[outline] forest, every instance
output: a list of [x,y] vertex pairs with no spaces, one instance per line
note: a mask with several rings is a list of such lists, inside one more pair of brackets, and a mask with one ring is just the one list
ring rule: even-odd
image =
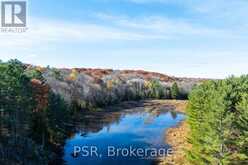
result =
[[48,164],[49,161],[56,158],[55,151],[60,148],[63,143],[64,139],[67,135],[64,134],[66,128],[65,123],[70,121],[70,106],[64,102],[64,101],[60,96],[53,94],[45,83],[40,72],[34,70],[32,71],[27,71],[25,65],[15,59],[8,62],[0,64],[0,87],[1,85],[0,101],[0,157],[1,155],[0,164],[16,164],[21,162],[25,164]]
[[194,89],[189,97],[189,106],[187,111],[188,121],[191,130],[189,137],[189,141],[192,146],[191,150],[187,152],[187,157],[190,163],[196,165],[204,165],[208,164],[215,165],[242,165],[248,163],[248,76],[242,76],[239,78],[233,77],[223,80],[205,82]]

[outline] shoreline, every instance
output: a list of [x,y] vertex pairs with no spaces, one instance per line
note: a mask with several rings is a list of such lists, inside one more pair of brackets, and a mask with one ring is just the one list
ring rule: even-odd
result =
[[[171,147],[173,151],[173,154],[169,156],[162,158],[159,159],[159,165],[188,165],[186,161],[185,154],[184,150],[190,148],[190,144],[187,141],[187,136],[190,130],[189,131],[189,127],[185,120],[181,122],[180,122],[177,126],[170,128],[165,132],[165,143],[169,144]],[[187,101],[183,101],[183,102],[176,100],[174,102],[177,108],[176,107],[175,111],[183,113],[185,113],[187,105]]]

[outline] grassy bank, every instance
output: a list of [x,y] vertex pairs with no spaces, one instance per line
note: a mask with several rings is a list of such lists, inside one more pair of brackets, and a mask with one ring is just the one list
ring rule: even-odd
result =
[[[185,149],[189,149],[190,148],[190,144],[187,141],[187,136],[189,132],[189,127],[185,120],[176,127],[170,128],[166,131],[165,140],[165,142],[171,146],[173,150],[173,154],[164,158],[161,159],[160,165],[187,165],[186,158],[186,156],[184,152]],[[178,112],[185,113],[186,111],[187,103],[189,102],[185,101],[173,100],[168,100],[168,103],[173,104],[176,108],[174,109]]]

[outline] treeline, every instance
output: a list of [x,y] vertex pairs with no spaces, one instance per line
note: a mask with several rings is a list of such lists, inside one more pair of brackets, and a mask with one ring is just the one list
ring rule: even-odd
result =
[[69,122],[71,118],[71,107],[64,102],[60,97],[52,93],[48,86],[45,83],[41,73],[36,70],[27,70],[26,66],[15,59],[5,63],[1,62],[0,65],[0,164],[5,164],[9,165],[14,164],[47,164],[53,160],[58,156],[55,150],[63,148],[63,143],[66,137],[66,132],[68,132],[65,122]]
[[170,87],[166,87],[161,84],[162,83],[157,80],[152,80],[147,82],[140,81],[136,81],[138,80],[126,83],[115,84],[110,86],[108,82],[104,84],[102,84],[100,88],[96,89],[95,88],[91,88],[91,90],[89,94],[82,100],[79,101],[84,101],[84,104],[80,104],[84,107],[91,109],[95,107],[104,107],[110,105],[116,104],[124,101],[128,101],[148,99],[186,99],[185,95],[181,95],[177,83],[175,83]]
[[46,78],[47,82],[54,92],[60,95],[64,98],[69,102],[77,103],[83,109],[93,109],[106,106],[115,104],[124,101],[134,100],[151,99],[187,99],[188,91],[186,91],[175,82],[163,82],[158,79],[145,80],[141,77],[137,75],[126,75],[124,76],[116,74],[106,76],[96,80],[94,78],[79,72],[75,69],[69,70],[58,69],[52,68],[45,68],[42,75]]
[[225,80],[213,81],[208,81],[197,87],[193,90],[189,97],[189,105],[187,113],[188,117],[188,122],[191,129],[189,141],[192,145],[192,149],[187,152],[187,157],[190,163],[196,165],[204,165],[208,164],[215,165],[243,165],[248,164],[248,76],[243,76],[239,78],[232,77]]

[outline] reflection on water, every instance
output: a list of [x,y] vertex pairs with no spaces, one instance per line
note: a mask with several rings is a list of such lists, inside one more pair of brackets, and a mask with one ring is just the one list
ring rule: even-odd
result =
[[[81,122],[77,124],[77,133],[71,136],[66,142],[64,149],[64,156],[63,158],[68,165],[123,165],[129,165],[133,164],[138,165],[152,164],[153,160],[149,159],[131,156],[131,157],[120,156],[107,157],[108,147],[112,146],[116,148],[140,148],[144,149],[149,148],[162,148],[169,149],[168,145],[164,144],[164,133],[167,128],[172,127],[184,119],[184,115],[173,112],[168,112],[167,110],[150,108],[139,107],[139,108],[128,109],[117,112],[97,112],[84,114]],[[85,157],[81,155],[73,157],[74,146],[94,146],[98,149],[97,153],[100,154],[100,157],[95,155]]]

